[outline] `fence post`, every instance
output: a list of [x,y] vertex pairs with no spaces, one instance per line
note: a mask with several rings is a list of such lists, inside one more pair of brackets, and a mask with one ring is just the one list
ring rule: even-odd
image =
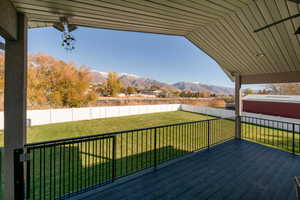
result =
[[208,151],[210,148],[210,120],[208,120],[207,132],[208,134],[207,133],[208,137],[208,139],[207,137],[208,141]]
[[155,128],[154,131],[154,167],[156,170],[157,166],[157,128]]
[[25,192],[24,172],[24,162],[21,162],[20,158],[23,153],[23,149],[15,149],[14,152],[14,170],[15,178],[14,176],[15,188],[15,199],[25,199]]
[[293,135],[293,140],[292,143],[293,141],[292,146],[292,151],[294,155],[295,153],[295,125],[293,122],[293,129],[292,127]]
[[116,177],[116,144],[117,144],[116,140],[116,136],[113,136],[113,147],[112,162],[113,162],[112,165],[112,181],[115,181]]

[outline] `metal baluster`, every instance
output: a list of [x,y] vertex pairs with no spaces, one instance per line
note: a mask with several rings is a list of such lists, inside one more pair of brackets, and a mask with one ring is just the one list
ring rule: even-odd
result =
[[155,128],[154,131],[154,167],[156,170],[157,166],[157,128]]
[[40,174],[40,178],[39,176],[40,180],[40,186],[39,184],[40,188],[39,186],[40,191],[39,189],[39,196],[41,200],[42,198],[42,148],[40,148],[39,151],[40,165],[39,164],[40,170],[39,169]]
[[208,146],[207,147],[209,151],[210,148],[210,120],[208,120],[207,123],[207,136]]
[[71,154],[70,156],[71,152],[70,153],[71,149],[71,144],[69,144],[68,147],[68,163],[69,161],[68,170],[69,170],[68,173],[68,195],[70,195],[70,191],[71,181]]
[[49,187],[50,192],[49,190],[50,195],[50,199],[52,199],[52,195],[51,191],[52,185],[52,147],[50,147],[50,172],[49,170],[50,176],[49,174],[50,178],[49,177],[50,181],[50,189]]
[[120,176],[124,175],[123,174],[123,134],[120,134],[121,141],[120,142],[120,155],[121,153],[120,160]]
[[292,124],[293,127],[292,128],[293,137],[292,142],[292,151],[295,156],[295,124]]
[[113,145],[112,149],[113,147],[112,151],[113,149],[112,156],[112,161],[113,159],[112,166],[112,180],[115,181],[116,177],[116,154],[117,148],[116,144],[117,146],[116,136],[113,136]]
[[35,199],[35,174],[36,176],[35,169],[35,149],[32,149],[32,155],[33,153],[32,158],[32,176],[33,174],[32,181],[32,192],[33,200]]
[[[29,158],[26,163],[26,199],[29,199],[30,195],[30,186],[31,188],[30,184],[31,172],[30,174],[31,162]],[[28,149],[26,149],[26,154],[29,155],[30,155],[30,150]],[[34,178],[34,174],[32,172],[32,174]],[[0,172],[1,174],[1,169]],[[1,151],[0,153],[1,155]]]

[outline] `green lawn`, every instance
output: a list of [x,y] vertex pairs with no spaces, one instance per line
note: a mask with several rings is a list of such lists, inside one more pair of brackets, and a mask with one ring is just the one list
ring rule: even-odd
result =
[[[242,123],[242,133],[243,139],[247,140],[268,146],[270,147],[279,149],[291,152],[293,151],[293,132],[291,131],[287,131],[274,128],[268,128],[264,126],[255,125],[248,123]],[[297,132],[295,132],[294,137],[294,148],[295,154],[300,154],[300,134]],[[287,127],[286,127],[282,129],[287,129]]]
[[[27,133],[27,143],[45,141],[66,138],[82,136],[94,134],[98,134],[117,131],[126,130],[149,127],[191,121],[195,121],[207,119],[211,117],[193,113],[180,111],[176,111],[172,112],[167,112],[147,114],[118,117],[99,119],[91,120],[87,120],[72,122],[43,125],[29,127]],[[3,146],[3,133],[2,131],[0,141],[0,146]]]

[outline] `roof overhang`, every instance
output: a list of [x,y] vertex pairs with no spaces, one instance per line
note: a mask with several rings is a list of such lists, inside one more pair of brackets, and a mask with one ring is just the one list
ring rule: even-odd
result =
[[[33,28],[50,26],[59,21],[60,17],[65,16],[69,17],[70,23],[81,26],[119,30],[143,32],[184,36],[216,61],[227,75],[232,79],[235,73],[240,74],[245,83],[251,83],[255,84],[271,82],[278,80],[286,82],[300,82],[300,76],[298,76],[300,69],[300,36],[294,34],[300,25],[300,17],[291,18],[291,16],[299,14],[299,6],[298,1],[292,0],[269,1],[257,0],[227,0],[221,1],[217,0],[205,1],[173,0],[154,0],[150,1],[144,0],[76,0],[72,1],[68,0],[11,0],[18,11],[26,13],[29,20],[29,27]],[[290,19],[257,32],[254,31],[288,17]],[[268,76],[273,78],[263,79]],[[280,79],[280,75],[286,77]],[[297,73],[297,78],[293,73]]]
[[241,76],[241,83],[244,84],[254,84],[261,83],[259,84],[274,83],[283,83],[300,82],[300,71],[296,71],[298,72],[291,72],[273,73],[257,74],[251,75],[247,75]]
[[10,0],[1,0],[0,3],[0,35],[7,39],[13,39],[11,40],[17,39],[17,11]]

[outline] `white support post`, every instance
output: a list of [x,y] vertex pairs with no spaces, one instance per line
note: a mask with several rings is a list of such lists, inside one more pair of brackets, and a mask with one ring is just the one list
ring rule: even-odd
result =
[[5,200],[14,200],[18,198],[18,191],[16,191],[15,180],[16,176],[15,171],[16,169],[14,163],[14,150],[23,147],[26,141],[26,101],[27,79],[27,20],[25,15],[21,13],[18,13],[17,18],[17,40],[6,40],[5,49],[5,84],[4,93],[5,91],[4,100],[4,168]]
[[241,78],[240,74],[236,73],[235,76],[235,138],[237,139],[241,139],[241,116],[242,110],[241,93]]

